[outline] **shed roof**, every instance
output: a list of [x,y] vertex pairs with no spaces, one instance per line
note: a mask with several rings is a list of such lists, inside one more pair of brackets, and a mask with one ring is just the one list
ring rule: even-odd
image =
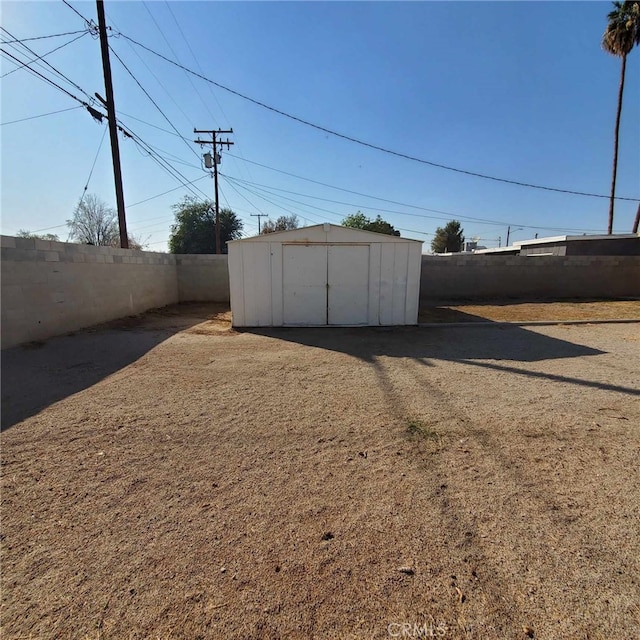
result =
[[410,242],[422,244],[423,241],[405,238],[326,223],[285,231],[276,232],[232,241],[228,244],[241,243],[270,242],[321,243],[358,242],[367,243],[405,243]]

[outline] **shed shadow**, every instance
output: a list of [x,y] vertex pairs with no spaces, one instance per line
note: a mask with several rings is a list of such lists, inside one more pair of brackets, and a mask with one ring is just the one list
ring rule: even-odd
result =
[[526,362],[597,355],[605,353],[593,348],[540,334],[517,326],[500,324],[477,326],[470,322],[469,327],[461,326],[449,327],[444,323],[440,326],[420,327],[292,328],[279,327],[243,329],[243,331],[318,348],[345,353],[368,362],[380,356],[391,357],[458,361],[477,360],[502,360]]
[[515,325],[495,324],[474,325],[470,322],[469,327],[461,326],[449,327],[447,325],[424,327],[370,328],[264,328],[244,329],[255,334],[317,348],[348,354],[376,366],[378,357],[409,358],[425,366],[432,366],[430,360],[453,361],[491,370],[499,370],[512,374],[562,383],[620,392],[640,397],[640,390],[588,379],[577,378],[511,366],[508,362],[529,363],[550,360],[602,355],[606,352],[587,346],[548,336]]

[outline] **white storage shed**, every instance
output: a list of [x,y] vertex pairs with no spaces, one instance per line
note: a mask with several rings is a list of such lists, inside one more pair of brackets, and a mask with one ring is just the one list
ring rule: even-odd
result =
[[228,259],[233,327],[280,326],[376,326],[417,324],[422,242],[329,224],[307,227],[228,242]]

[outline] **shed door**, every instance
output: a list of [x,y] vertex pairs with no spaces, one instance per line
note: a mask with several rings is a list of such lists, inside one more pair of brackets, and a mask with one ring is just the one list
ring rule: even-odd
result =
[[328,253],[328,325],[368,325],[369,287],[369,245],[329,245]]
[[327,247],[323,245],[283,245],[283,324],[288,325],[327,325]]
[[369,247],[361,245],[283,245],[283,325],[368,325],[369,281]]

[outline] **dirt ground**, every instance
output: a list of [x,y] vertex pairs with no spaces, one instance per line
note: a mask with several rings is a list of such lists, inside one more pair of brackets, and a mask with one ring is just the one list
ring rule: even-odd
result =
[[589,301],[572,301],[544,302],[537,301],[519,302],[507,302],[487,301],[482,304],[474,303],[454,303],[447,305],[438,303],[422,305],[419,315],[419,322],[464,322],[493,321],[519,322],[554,321],[596,321],[620,319],[640,320],[640,300],[615,300],[603,301],[599,300]]
[[2,352],[2,638],[127,639],[322,639],[421,638],[629,640],[640,637],[640,324],[634,323],[521,327],[513,325],[376,329],[284,329],[232,331],[224,308],[193,304]]

